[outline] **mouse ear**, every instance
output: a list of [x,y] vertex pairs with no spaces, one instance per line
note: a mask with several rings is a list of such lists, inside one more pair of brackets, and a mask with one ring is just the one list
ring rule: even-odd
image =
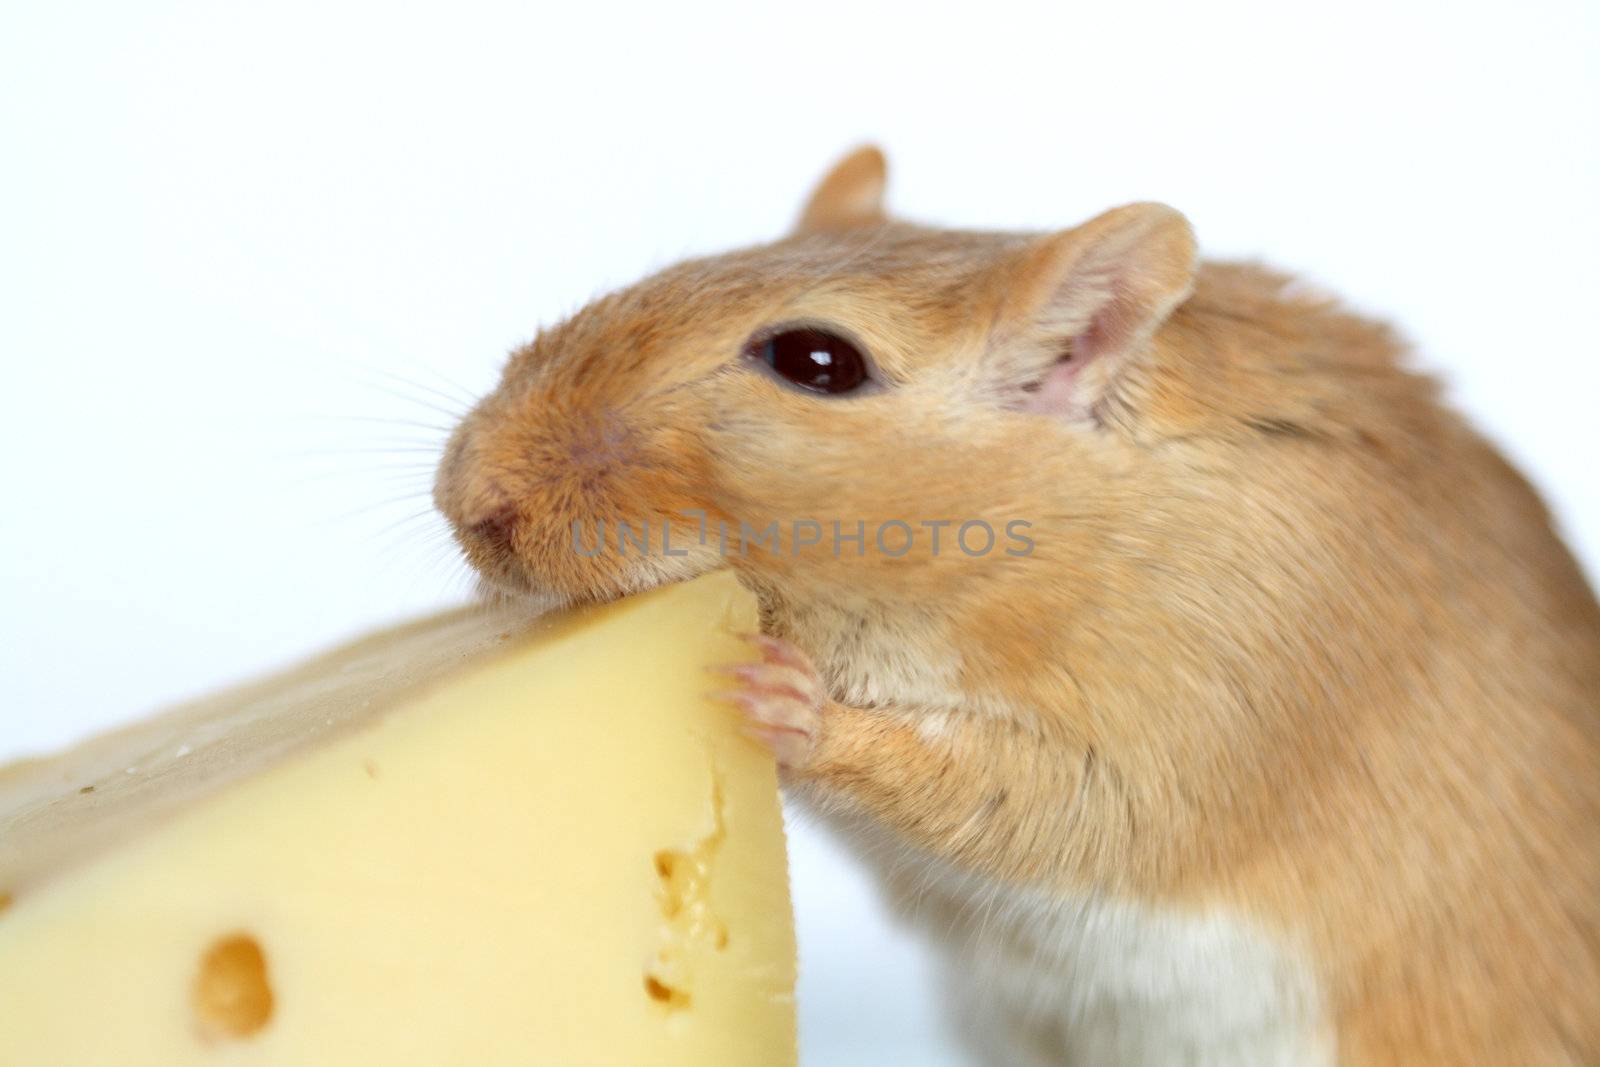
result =
[[1001,266],[1000,285],[1004,293],[990,338],[991,357],[999,370],[1008,402],[1023,410],[1072,418],[1092,418],[1124,368],[1192,289],[1198,254],[1192,229],[1182,214],[1160,203],[1138,203],[1111,210],[1079,227],[1038,239]]
[[813,191],[794,229],[797,234],[879,225],[888,220],[882,206],[887,179],[887,165],[883,152],[875,146],[865,145],[852,151],[835,164]]

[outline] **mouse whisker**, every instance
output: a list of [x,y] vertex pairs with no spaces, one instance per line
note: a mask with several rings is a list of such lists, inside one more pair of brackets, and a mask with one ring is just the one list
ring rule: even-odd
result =
[[445,435],[453,432],[454,426],[430,422],[380,416],[321,413],[304,413],[301,417],[307,420],[322,421],[351,422],[422,429]]
[[409,378],[389,370],[376,370],[375,372],[399,385],[420,391],[452,406],[461,405],[463,411],[468,410],[477,403],[477,398],[471,390],[445,379],[437,371],[429,369],[436,379],[447,382],[455,392],[450,392],[415,378]]
[[[359,384],[401,401],[421,407],[440,415],[452,421],[458,421],[470,410],[470,406],[453,397],[432,392],[433,400],[402,391],[392,386],[377,381],[360,381]],[[405,383],[412,388],[418,388],[412,383]]]
[[[424,492],[419,491],[377,501],[340,513],[327,516],[321,521],[328,525],[340,523],[402,504],[410,503],[423,499],[428,495]],[[402,517],[385,530],[435,513],[431,505],[428,509]]]

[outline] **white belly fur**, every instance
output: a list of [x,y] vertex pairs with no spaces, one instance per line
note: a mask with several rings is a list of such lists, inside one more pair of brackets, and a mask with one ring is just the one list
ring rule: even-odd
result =
[[957,1031],[984,1063],[1009,1067],[1147,1065],[1316,1067],[1334,1062],[1334,1052],[1311,971],[1284,946],[1243,917],[1217,911],[1185,913],[1085,893],[1068,895],[1004,887],[890,846],[881,829],[855,825],[848,834],[879,867],[898,913],[933,939],[945,964],[947,1002]]

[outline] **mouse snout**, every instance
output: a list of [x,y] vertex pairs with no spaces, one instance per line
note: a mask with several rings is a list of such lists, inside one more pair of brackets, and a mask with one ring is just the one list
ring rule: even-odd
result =
[[463,536],[489,551],[509,554],[514,552],[515,539],[520,523],[520,517],[515,506],[507,501],[491,505],[487,513],[461,522],[458,527]]
[[469,434],[459,431],[448,446],[440,464],[435,484],[434,497],[436,505],[449,521],[469,555],[482,559],[515,555],[515,543],[522,521],[514,496],[502,480],[483,470],[482,465],[474,460]]
[[552,591],[568,596],[614,595],[707,570],[715,561],[693,541],[694,516],[704,511],[705,503],[688,483],[688,466],[662,442],[649,417],[604,406],[578,406],[557,396],[529,393],[491,399],[457,429],[440,460],[434,491],[435,503],[449,522],[466,560],[490,586],[509,592]]
[[442,477],[436,488],[436,503],[454,529],[458,539],[469,552],[482,558],[514,555],[518,535],[525,524],[514,495],[501,479],[462,469],[458,466],[448,477]]

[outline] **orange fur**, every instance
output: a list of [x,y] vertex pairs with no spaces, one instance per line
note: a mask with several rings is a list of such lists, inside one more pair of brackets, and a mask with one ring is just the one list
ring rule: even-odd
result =
[[[1171,210],[1140,207],[1055,236],[954,232],[883,220],[881,156],[864,149],[822,183],[795,234],[767,246],[682,264],[592,305],[512,357],[500,386],[460,427],[442,464],[436,497],[474,563],[501,587],[583,600],[617,595],[722,565],[714,544],[677,557],[574,553],[572,519],[671,519],[697,508],[714,522],[944,520],[1032,521],[1030,555],[751,553],[727,558],[761,598],[765,628],[808,652],[831,693],[812,755],[790,775],[798,791],[870,840],[997,885],[1244,916],[1307,962],[1319,993],[1318,1017],[1344,1064],[1550,1064],[1600,1061],[1600,610],[1533,490],[1405,364],[1393,334],[1250,264],[1192,264],[1186,226]],[[777,322],[835,323],[870,350],[883,389],[840,399],[804,395],[749,367],[739,353],[756,331]],[[957,936],[1006,938],[960,897],[932,894],[892,856],[886,880],[908,911],[927,908]],[[1060,418],[1028,410],[1030,391],[1066,352],[1102,352],[1068,382]]]

